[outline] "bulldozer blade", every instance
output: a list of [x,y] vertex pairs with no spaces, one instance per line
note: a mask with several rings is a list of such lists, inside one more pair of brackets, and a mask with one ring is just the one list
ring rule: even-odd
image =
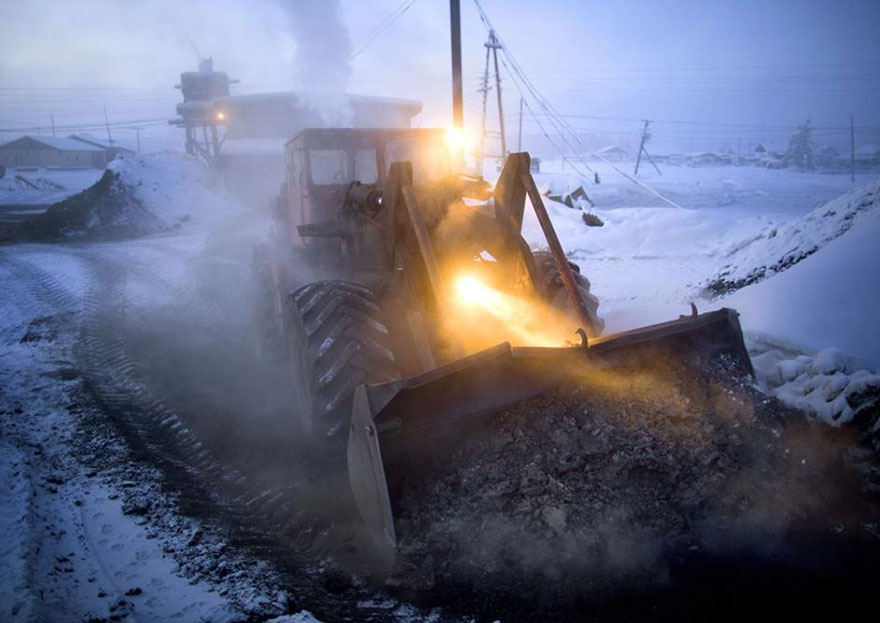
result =
[[713,312],[683,316],[676,320],[589,340],[589,345],[557,348],[537,347],[514,347],[506,342],[442,366],[418,376],[378,385],[358,387],[355,393],[347,450],[349,480],[354,500],[382,564],[389,566],[393,563],[397,542],[392,501],[397,475],[412,476],[429,458],[446,455],[487,415],[550,390],[572,373],[588,374],[591,367],[624,366],[630,363],[666,356],[683,359],[701,368],[722,357],[748,374],[753,374],[735,310],[723,309]]

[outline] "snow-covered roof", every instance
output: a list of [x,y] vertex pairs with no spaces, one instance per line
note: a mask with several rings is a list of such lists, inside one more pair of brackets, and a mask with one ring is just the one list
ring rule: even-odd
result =
[[67,137],[76,141],[104,149],[108,149],[114,147],[114,146],[104,141],[95,138],[89,135],[71,135]]
[[45,137],[41,136],[25,135],[2,145],[0,149],[9,148],[13,146],[20,141],[27,139],[39,143],[48,147],[62,151],[88,151],[101,152],[105,149],[71,138]]
[[868,155],[872,156],[880,153],[880,145],[874,144],[863,144],[855,149],[855,155]]
[[601,155],[610,154],[626,154],[627,152],[621,148],[616,145],[609,145],[599,149],[596,153]]
[[[215,99],[215,104],[220,105],[235,102],[269,101],[283,99],[307,99],[310,94],[306,91],[283,91],[277,92],[222,96]],[[422,102],[415,100],[368,95],[342,94],[352,103],[370,103],[412,109],[417,112],[422,110]]]

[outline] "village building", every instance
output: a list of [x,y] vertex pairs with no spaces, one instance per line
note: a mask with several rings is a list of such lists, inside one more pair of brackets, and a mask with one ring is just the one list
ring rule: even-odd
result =
[[108,164],[108,155],[105,149],[74,138],[61,138],[26,135],[0,145],[0,164],[8,168],[34,167],[43,168],[47,167],[102,168]]

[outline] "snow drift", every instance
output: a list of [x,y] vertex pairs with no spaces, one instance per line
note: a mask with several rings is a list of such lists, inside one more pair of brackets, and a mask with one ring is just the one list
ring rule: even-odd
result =
[[880,178],[828,202],[802,217],[780,226],[770,226],[755,237],[733,245],[727,253],[728,261],[706,286],[707,293],[711,295],[726,294],[763,280],[800,262],[850,230],[856,221],[857,216],[863,213],[876,212],[880,199]]
[[230,200],[217,188],[210,171],[199,160],[174,153],[166,152],[141,156],[118,158],[111,163],[98,182],[81,192],[53,205],[44,213],[23,226],[26,237],[44,240],[91,238],[115,239],[137,237],[181,228],[193,220],[199,221],[202,216],[226,208]]
[[840,425],[858,418],[860,414],[874,412],[880,400],[880,339],[876,312],[880,303],[880,212],[877,208],[880,180],[845,194],[776,231],[776,235],[759,238],[736,254],[747,259],[728,271],[728,284],[749,284],[719,301],[738,310],[747,331],[758,380],[770,393],[790,405],[809,412],[829,424]]

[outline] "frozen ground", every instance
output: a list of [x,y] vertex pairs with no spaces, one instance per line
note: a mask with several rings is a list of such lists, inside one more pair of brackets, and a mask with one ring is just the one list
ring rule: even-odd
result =
[[[547,202],[564,248],[592,281],[592,291],[599,297],[607,333],[666,320],[687,312],[692,300],[702,311],[727,305],[738,310],[764,388],[798,408],[806,408],[828,422],[846,421],[854,414],[843,397],[877,389],[880,379],[874,374],[880,367],[880,337],[874,315],[880,290],[880,247],[876,244],[880,214],[877,175],[860,175],[854,185],[846,175],[813,174],[751,167],[700,167],[664,166],[662,178],[652,171],[639,177],[683,209],[674,208],[627,181],[604,164],[591,165],[600,172],[600,186],[563,173],[558,162],[542,163],[543,172],[536,176],[540,186],[561,194],[582,184],[597,206],[580,205],[604,220],[604,227],[586,227],[579,212],[556,202]],[[812,357],[829,348],[841,351],[834,366],[822,372],[795,357]],[[527,212],[525,236],[539,246],[543,238],[534,216]],[[793,377],[779,375],[779,363],[786,369],[801,370]],[[719,283],[728,284],[727,289],[709,287]]]
[[[357,585],[339,581],[318,558],[303,562],[286,550],[283,561],[267,554],[240,523],[252,521],[265,502],[308,481],[300,473],[241,472],[249,457],[231,455],[228,446],[247,441],[272,464],[291,464],[288,430],[272,419],[273,399],[242,353],[250,245],[267,227],[243,206],[221,202],[209,176],[164,156],[132,161],[119,171],[149,213],[181,228],[128,242],[0,246],[0,445],[0,527],[7,535],[1,551],[0,619],[18,621],[107,619],[156,621],[247,620],[311,621],[308,609],[324,620],[369,618],[376,621],[449,620],[449,614],[423,611]],[[702,299],[706,282],[730,261],[730,251],[776,227],[781,228],[852,187],[848,178],[743,168],[695,169],[664,167],[664,178],[644,177],[685,209],[665,207],[603,169],[601,186],[586,185],[606,226],[588,229],[578,212],[556,203],[549,206],[563,243],[591,279],[610,331],[677,317],[695,299],[702,310],[728,303]],[[816,317],[791,307],[786,297],[774,310],[758,306],[771,298],[759,288],[794,298],[815,275],[853,274],[856,262],[865,288],[849,288],[849,307],[862,310],[878,262],[868,259],[877,228],[858,222],[850,231],[789,270],[737,292],[747,334],[768,354],[764,370],[778,368],[782,398],[818,375],[867,383],[847,357],[817,353],[830,345],[871,360],[833,332],[816,332],[812,341],[796,342],[766,320]],[[541,174],[539,182],[565,191],[571,180],[563,172]],[[328,540],[326,527],[307,519],[311,544]],[[260,486],[252,500],[235,493],[242,479]],[[211,457],[225,451],[231,467],[215,468]],[[537,241],[537,224],[526,222],[526,236]],[[285,513],[308,516],[308,507],[285,508]],[[802,395],[827,391],[823,383]],[[850,331],[856,345],[870,343]],[[247,427],[234,422],[244,413]]]
[[[320,559],[299,562],[293,549],[270,530],[280,515],[272,504],[297,477],[277,470],[255,484],[260,475],[232,468],[238,440],[271,445],[268,464],[284,463],[290,452],[290,430],[279,432],[270,417],[273,405],[266,388],[251,385],[262,371],[249,369],[246,290],[251,244],[267,227],[242,205],[187,202],[210,193],[204,177],[170,207],[162,189],[145,191],[145,205],[157,211],[180,206],[191,211],[198,230],[115,243],[0,245],[0,451],[0,527],[5,533],[0,555],[0,620],[17,622],[148,621],[267,621],[313,623],[311,610],[326,620],[369,618],[378,621],[408,621],[426,617],[410,606],[322,574]],[[248,419],[248,426],[235,426],[232,417]],[[219,464],[215,457],[222,452],[229,463]],[[286,507],[286,514],[309,512]]]

